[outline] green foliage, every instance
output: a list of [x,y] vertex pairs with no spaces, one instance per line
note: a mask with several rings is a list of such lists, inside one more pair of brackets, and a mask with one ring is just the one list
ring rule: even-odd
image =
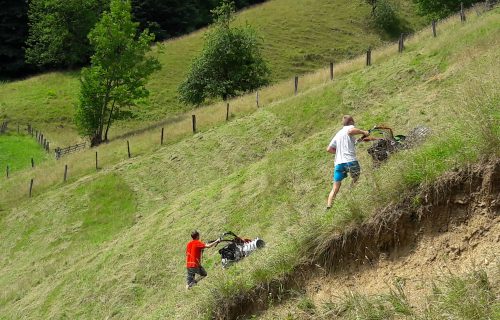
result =
[[385,30],[390,30],[396,27],[398,20],[394,9],[392,4],[387,0],[379,0],[377,5],[373,13],[374,22],[375,22],[377,26]]
[[155,71],[161,69],[157,58],[146,56],[150,49],[150,45],[154,39],[154,35],[150,34],[147,30],[137,36],[137,29],[138,23],[133,22],[131,18],[131,7],[129,1],[113,0],[110,6],[110,12],[105,12],[100,20],[89,34],[89,40],[95,51],[91,59],[91,67],[82,69],[80,97],[76,120],[80,133],[91,138],[92,145],[97,145],[102,142],[104,132],[104,141],[108,140],[108,131],[113,121],[123,115],[124,109],[133,106],[137,99],[146,97],[149,93],[145,86],[148,77]]
[[433,19],[437,19],[444,18],[454,13],[457,13],[460,9],[460,5],[462,2],[465,7],[468,7],[475,3],[480,2],[480,0],[460,0],[462,1],[454,0],[413,0],[418,6],[421,13],[428,16]]
[[27,41],[26,58],[28,63],[40,66],[74,66],[87,62],[91,52],[87,35],[98,20],[101,13],[110,1],[107,0],[31,0],[29,10],[29,33]]
[[186,104],[199,105],[207,99],[219,97],[225,100],[236,95],[254,90],[269,83],[268,77],[269,70],[260,53],[261,45],[260,39],[256,33],[250,26],[238,27],[231,27],[234,11],[234,3],[224,0],[220,6],[212,11],[214,16],[215,24],[205,37],[205,43],[202,53],[193,63],[187,77],[179,88],[180,100]]

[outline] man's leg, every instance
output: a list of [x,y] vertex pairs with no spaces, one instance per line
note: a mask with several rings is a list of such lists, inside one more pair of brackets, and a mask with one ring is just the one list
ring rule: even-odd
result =
[[332,206],[332,202],[333,202],[339,190],[341,185],[341,181],[334,181],[332,189],[328,197],[327,206],[327,208],[330,208]]
[[195,277],[195,273],[194,268],[187,268],[187,282],[186,289],[188,289],[194,285],[196,284]]
[[360,176],[361,170],[361,169],[358,162],[356,160],[349,168],[349,172],[352,179],[351,182],[351,187],[357,182]]
[[197,278],[199,279],[194,280],[194,275],[193,277],[193,281],[194,281],[193,285],[195,285],[196,284],[207,276],[207,272],[205,270],[201,265],[200,267],[195,269],[197,274],[201,276]]

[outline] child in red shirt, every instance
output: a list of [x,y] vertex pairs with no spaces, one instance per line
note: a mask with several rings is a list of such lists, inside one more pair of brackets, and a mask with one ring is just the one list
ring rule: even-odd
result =
[[[220,241],[219,239],[211,243],[206,244],[199,240],[200,236],[198,231],[194,230],[191,234],[192,240],[187,244],[186,251],[187,282],[186,288],[188,289],[207,276],[207,273],[201,264],[201,260],[202,254],[203,249],[212,247],[218,244]],[[201,277],[197,280],[195,280],[195,274],[199,274]]]

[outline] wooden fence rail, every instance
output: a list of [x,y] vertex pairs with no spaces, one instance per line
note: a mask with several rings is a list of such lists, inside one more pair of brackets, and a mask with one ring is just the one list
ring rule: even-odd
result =
[[0,134],[2,134],[6,132],[8,127],[8,121],[4,121],[4,123],[3,121],[0,127]]
[[76,152],[80,150],[84,150],[86,147],[86,142],[81,143],[63,148],[59,148],[59,147],[55,149],[55,155],[56,159],[60,159],[62,156]]

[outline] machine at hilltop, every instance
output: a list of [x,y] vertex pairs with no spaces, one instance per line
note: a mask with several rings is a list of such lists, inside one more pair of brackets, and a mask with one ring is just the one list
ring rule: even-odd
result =
[[377,167],[383,162],[387,160],[390,154],[394,153],[400,150],[411,148],[423,142],[430,132],[429,128],[421,126],[416,127],[406,135],[394,135],[392,128],[385,126],[376,126],[369,130],[369,136],[363,136],[356,141],[359,142],[372,142],[372,146],[369,147],[367,151],[372,158],[374,166]]
[[265,243],[261,238],[250,239],[242,238],[233,233],[234,232],[229,231],[222,234],[219,238],[220,242],[228,242],[225,246],[218,251],[221,256],[221,262],[223,268],[227,268],[234,263],[239,261],[253,252],[264,247]]

